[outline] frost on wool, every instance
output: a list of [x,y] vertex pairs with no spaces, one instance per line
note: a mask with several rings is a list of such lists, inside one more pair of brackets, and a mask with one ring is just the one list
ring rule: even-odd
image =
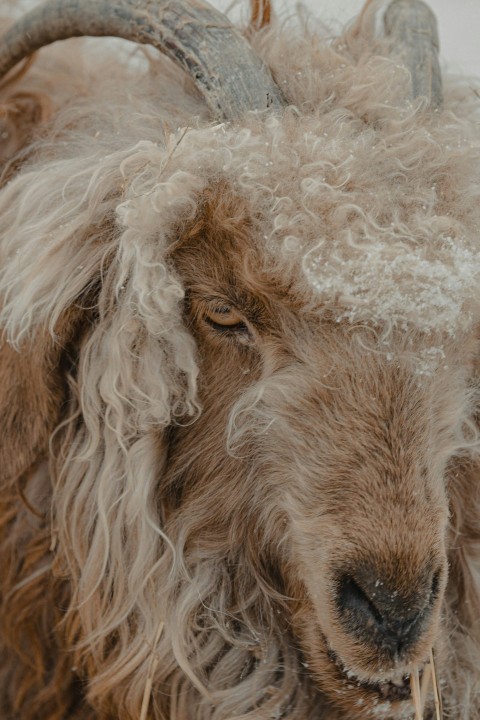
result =
[[[184,287],[168,252],[192,228],[210,189],[217,186],[242,208],[240,215],[265,275],[299,301],[299,313],[317,313],[350,328],[361,326],[359,341],[372,336],[368,362],[379,351],[394,363],[410,352],[421,375],[430,373],[450,341],[456,350],[444,356],[459,358],[458,347],[477,316],[480,285],[477,239],[480,216],[479,99],[466,84],[447,85],[444,112],[432,115],[420,100],[409,105],[406,70],[348,37],[336,44],[303,31],[296,42],[289,31],[252,38],[291,105],[282,116],[248,115],[239,127],[211,123],[201,100],[179,69],[147,50],[144,75],[127,55],[105,48],[106,62],[90,51],[90,41],[73,41],[71,55],[56,47],[43,50],[18,87],[45,94],[56,111],[20,156],[21,170],[13,172],[0,193],[0,324],[9,342],[21,348],[41,328],[54,333],[62,314],[79,303],[96,314],[88,339],[82,344],[78,387],[72,387],[68,421],[59,433],[64,449],[53,472],[55,517],[60,517],[58,551],[69,564],[73,591],[70,622],[85,622],[83,645],[95,660],[89,699],[102,705],[115,692],[115,712],[136,718],[150,673],[151,640],[158,631],[160,617],[170,617],[158,644],[158,702],[167,701],[166,686],[181,703],[198,702],[198,718],[253,716],[252,699],[258,691],[268,705],[294,703],[283,714],[304,720],[318,695],[301,695],[310,682],[295,652],[283,652],[283,625],[275,629],[278,638],[259,663],[248,645],[232,645],[230,657],[192,632],[192,618],[205,606],[227,642],[237,641],[227,623],[226,594],[217,593],[223,578],[230,582],[230,569],[215,556],[204,563],[203,546],[189,558],[195,576],[181,595],[183,538],[193,538],[197,512],[180,514],[179,546],[168,544],[156,501],[163,465],[158,440],[161,430],[198,414],[198,352],[184,315]],[[448,427],[440,427],[436,466],[477,438],[476,430],[464,431],[461,421],[473,413],[474,394],[461,372],[463,364],[441,402],[450,409]],[[471,708],[478,683],[478,639],[463,638],[457,616],[447,626],[456,662],[447,667],[454,701]],[[272,414],[262,415],[263,393],[288,386],[289,377],[277,372],[272,383],[258,383],[232,411],[228,437],[232,459],[249,420],[260,435],[271,426]],[[257,647],[270,601],[254,574],[245,635]],[[197,691],[214,657],[219,673],[212,681],[217,707]],[[195,582],[218,599],[210,609],[196,590]],[[282,684],[277,696],[267,697],[282,665]],[[367,393],[353,371],[350,390]],[[119,652],[110,654],[112,633],[118,630]],[[305,394],[300,381],[289,407]],[[462,503],[476,510],[473,489]],[[170,551],[180,546],[173,575]],[[384,703],[374,710],[379,718],[390,711]],[[447,373],[441,373],[431,387],[438,388]],[[353,392],[349,406],[360,407]],[[84,418],[76,428],[77,408]],[[319,433],[312,444],[317,454]]]
[[[8,229],[7,255],[21,255],[3,271],[0,284],[7,303],[2,313],[11,341],[46,316],[54,320],[42,303],[56,297],[45,288],[29,284],[32,256],[37,267],[58,260],[58,286],[71,289],[65,305],[73,299],[89,269],[87,245],[74,252],[80,227],[98,224],[103,216],[114,215],[123,231],[119,249],[127,259],[144,253],[147,263],[157,262],[173,294],[161,300],[158,310],[166,317],[181,293],[164,262],[165,249],[196,214],[204,188],[219,182],[250,208],[254,238],[263,251],[265,270],[295,289],[313,310],[330,313],[334,318],[378,327],[385,342],[394,330],[418,330],[425,338],[424,358],[441,358],[441,339],[470,327],[480,295],[480,267],[476,240],[480,223],[480,165],[479,100],[471,86],[457,82],[446,85],[444,111],[431,114],[421,101],[407,102],[408,72],[393,59],[374,54],[347,34],[341,43],[326,43],[321,36],[300,31],[296,40],[288,29],[288,41],[282,33],[253,37],[254,48],[264,57],[291,105],[282,117],[247,116],[240,127],[205,123],[203,107],[188,89],[178,92],[183,76],[155,54],[147,52],[150,67],[160,69],[140,79],[137,66],[128,73],[116,45],[117,61],[106,78],[81,53],[86,73],[91,76],[89,95],[81,78],[77,97],[67,100],[61,95],[76,76],[60,49],[35,68],[38,84],[52,69],[68,74],[68,84],[59,82],[57,104],[65,108],[55,117],[56,138],[68,138],[60,153],[39,139],[30,171],[5,188],[0,225]],[[28,209],[28,222],[10,214],[19,197]]]
[[[280,274],[315,306],[331,310],[338,321],[367,322],[382,328],[386,338],[391,330],[414,328],[427,336],[452,335],[471,326],[473,309],[480,296],[480,266],[477,248],[477,229],[479,222],[478,143],[461,124],[448,126],[424,118],[420,125],[418,108],[407,108],[403,117],[373,130],[352,114],[334,112],[312,117],[300,117],[291,109],[283,119],[270,118],[265,122],[253,116],[241,131],[222,126],[180,131],[177,142],[171,137],[168,164],[176,168],[169,177],[163,170],[158,148],[150,148],[151,165],[158,168],[158,176],[149,180],[148,194],[129,198],[121,207],[121,222],[129,227],[131,212],[144,220],[149,211],[162,217],[163,227],[171,209],[173,222],[178,222],[179,210],[192,215],[199,189],[208,183],[225,180],[232,193],[248,201],[255,224],[257,241],[267,250],[265,270]],[[432,347],[427,353],[431,360],[441,355],[441,349]]]

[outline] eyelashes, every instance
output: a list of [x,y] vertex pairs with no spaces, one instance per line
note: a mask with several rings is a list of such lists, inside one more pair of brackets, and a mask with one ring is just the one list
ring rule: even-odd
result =
[[248,326],[243,317],[235,308],[225,305],[220,306],[215,306],[206,310],[204,316],[205,322],[214,330],[218,333],[224,335],[236,335],[244,338],[251,338],[251,333]]

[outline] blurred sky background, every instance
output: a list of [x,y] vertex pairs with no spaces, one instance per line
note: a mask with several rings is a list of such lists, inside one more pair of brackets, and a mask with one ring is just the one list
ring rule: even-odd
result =
[[[430,6],[436,14],[438,19],[441,47],[441,59],[453,73],[464,73],[480,77],[480,0],[427,0]],[[356,15],[363,5],[362,0],[304,0],[303,4],[309,8],[318,18],[333,24],[333,29],[337,29]],[[274,8],[283,13],[293,11],[297,3],[293,0],[271,0]],[[246,12],[249,7],[249,0],[236,0],[232,17],[237,17],[240,11],[243,17],[248,17]],[[214,5],[224,12],[232,6],[232,0],[209,0]]]

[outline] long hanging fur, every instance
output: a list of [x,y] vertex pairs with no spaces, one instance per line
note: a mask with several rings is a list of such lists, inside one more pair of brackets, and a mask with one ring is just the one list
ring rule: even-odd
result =
[[[152,666],[155,670],[148,717],[174,720],[396,718],[390,706],[366,707],[346,697],[336,709],[318,684],[305,649],[307,576],[321,574],[313,560],[302,578],[291,548],[312,547],[308,500],[316,473],[327,472],[326,465],[309,468],[310,447],[341,447],[347,436],[360,457],[377,428],[372,396],[394,398],[405,429],[412,425],[412,462],[428,460],[434,476],[431,527],[446,514],[445,487],[451,512],[446,533],[451,570],[442,613],[447,630],[442,633],[445,718],[475,720],[480,712],[480,501],[477,414],[477,368],[480,273],[477,262],[480,213],[478,94],[467,82],[448,82],[444,111],[430,118],[422,102],[406,103],[407,75],[395,61],[373,53],[353,31],[333,45],[304,23],[294,36],[291,28],[260,31],[250,39],[270,67],[291,105],[283,118],[248,116],[241,128],[212,124],[188,79],[155,54],[81,40],[43,51],[26,73],[1,88],[0,293],[0,559],[0,715],[11,720],[138,720]],[[230,275],[236,267],[238,292],[244,286],[257,300],[257,316],[277,340],[268,358],[234,347],[208,350],[195,302]],[[331,399],[331,413],[321,416],[313,395],[329,397],[339,377],[349,402]],[[320,342],[309,341],[312,317],[335,329]],[[300,477],[291,488],[279,465],[294,462]],[[313,356],[329,368],[317,378]],[[280,353],[285,338],[295,362]],[[228,366],[229,392],[220,379]],[[358,367],[357,384],[347,368]]]

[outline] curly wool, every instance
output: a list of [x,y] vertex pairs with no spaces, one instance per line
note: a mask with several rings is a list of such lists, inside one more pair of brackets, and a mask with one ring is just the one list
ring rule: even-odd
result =
[[[451,84],[441,115],[430,117],[421,101],[406,103],[408,77],[404,69],[389,59],[371,55],[353,35],[337,46],[304,32],[294,41],[276,30],[253,39],[293,106],[281,117],[248,116],[240,129],[206,122],[204,108],[183,76],[166,62],[147,52],[148,73],[139,81],[138,72],[109,51],[103,51],[109,72],[97,72],[88,57],[91,41],[76,41],[75,60],[66,61],[59,49],[48,50],[20,86],[41,88],[56,106],[48,129],[30,142],[22,168],[0,192],[0,295],[3,301],[0,324],[9,343],[19,348],[45,326],[53,333],[63,313],[100,285],[96,325],[82,348],[78,378],[70,378],[74,400],[57,434],[65,438],[49,472],[54,485],[53,524],[62,571],[69,576],[72,594],[64,623],[76,639],[79,662],[94,657],[95,673],[89,684],[89,702],[113,691],[124,717],[137,717],[151,665],[151,640],[168,617],[156,651],[160,660],[154,681],[169,685],[178,718],[185,718],[195,702],[198,720],[219,720],[226,717],[303,719],[318,712],[300,680],[298,662],[278,640],[252,671],[242,676],[265,617],[274,624],[272,598],[250,578],[243,640],[233,636],[221,614],[232,588],[226,567],[213,567],[199,556],[191,582],[185,582],[181,541],[174,548],[162,529],[162,518],[154,500],[158,481],[158,449],[152,430],[198,414],[196,347],[181,318],[184,290],[168,259],[168,249],[195,218],[204,189],[221,182],[248,207],[259,246],[265,254],[265,271],[287,283],[312,308],[354,322],[368,322],[382,329],[386,343],[393,330],[413,328],[431,337],[432,357],[441,358],[440,337],[468,330],[478,315],[480,275],[476,239],[480,222],[479,101],[469,87]],[[208,617],[220,631],[209,646],[191,627],[204,597],[218,598]],[[458,679],[459,718],[471,718],[469,697],[478,694],[470,675]],[[26,586],[51,569],[51,561],[21,581]],[[208,666],[224,651],[223,661],[204,683]],[[34,489],[44,483],[45,469],[39,469],[31,484]],[[53,86],[49,78],[53,67],[62,80]],[[477,646],[464,655],[478,658]],[[84,423],[76,424],[80,406]],[[24,532],[20,524],[12,539]]]
[[[354,64],[350,53],[313,46],[308,39],[295,50],[313,55],[298,64],[331,68],[325,79],[320,73],[304,73],[290,89],[293,107],[282,119],[249,117],[241,130],[223,125],[167,130],[175,123],[161,116],[157,120],[145,110],[135,117],[152,121],[153,127],[119,127],[113,136],[104,129],[96,133],[93,149],[90,135],[82,142],[82,131],[89,133],[92,122],[86,102],[94,106],[93,122],[101,128],[120,125],[119,97],[108,98],[115,115],[97,97],[66,108],[56,119],[55,135],[75,116],[77,128],[66,157],[36,161],[34,171],[43,173],[51,195],[45,203],[44,190],[24,174],[5,191],[5,205],[42,209],[41,219],[30,216],[29,239],[10,232],[6,253],[19,252],[28,260],[39,232],[47,235],[41,251],[50,256],[53,241],[68,256],[59,287],[70,287],[72,300],[89,275],[82,262],[72,268],[71,238],[87,224],[96,225],[99,217],[116,211],[120,227],[126,228],[125,242],[135,234],[156,235],[159,214],[162,220],[160,250],[171,242],[181,222],[193,217],[203,187],[225,180],[233,193],[245,199],[258,223],[258,239],[267,251],[272,272],[282,272],[304,295],[311,287],[311,302],[332,308],[339,317],[403,327],[411,325],[425,332],[444,331],[453,334],[460,323],[466,329],[477,305],[479,276],[476,259],[476,230],[478,226],[478,102],[472,90],[453,87],[441,117],[430,117],[418,101],[414,107],[404,102],[407,80],[404,69],[379,56]],[[2,317],[12,337],[29,325],[38,305],[34,294],[20,292],[24,278],[20,257],[3,272],[7,301]],[[45,310],[52,322],[67,301],[43,290],[45,297],[57,307],[57,313]],[[266,59],[273,63],[282,47],[282,38],[275,37]],[[315,109],[303,115],[307,92]],[[115,201],[99,207],[114,187]],[[140,108],[150,93],[131,101]],[[141,140],[128,148],[131,131]],[[12,228],[9,216],[3,226]],[[53,239],[50,226],[57,228]]]

